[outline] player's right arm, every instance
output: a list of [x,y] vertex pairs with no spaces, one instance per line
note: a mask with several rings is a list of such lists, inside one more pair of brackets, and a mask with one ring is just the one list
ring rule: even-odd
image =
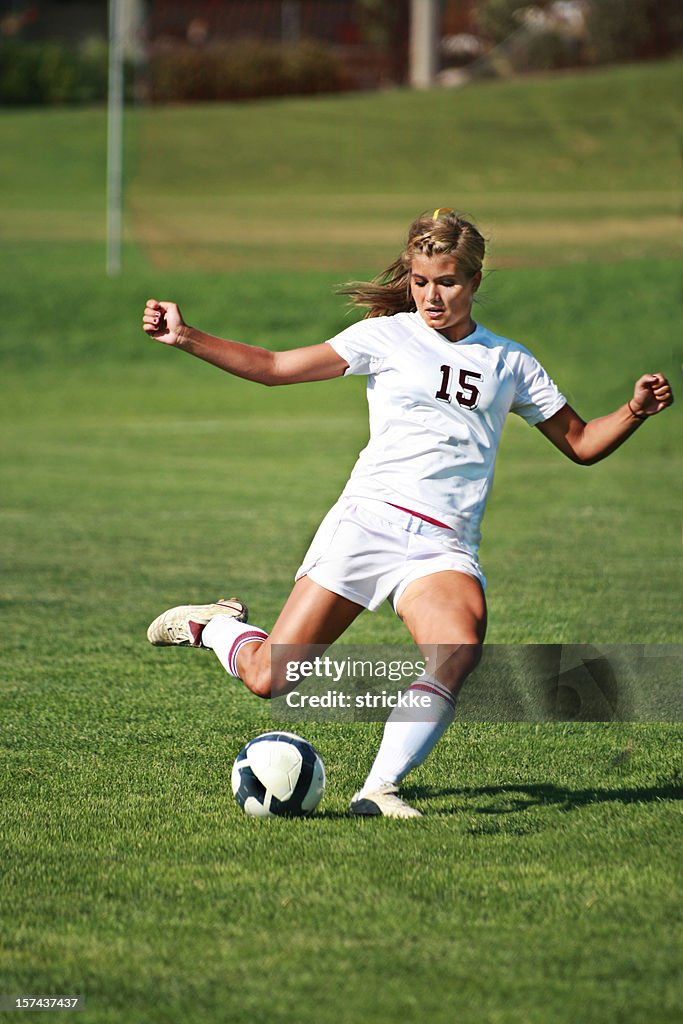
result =
[[142,320],[143,329],[148,335],[164,344],[179,348],[233,375],[269,386],[324,380],[342,376],[349,364],[326,343],[278,352],[212,336],[185,324],[177,304],[150,299],[146,304]]

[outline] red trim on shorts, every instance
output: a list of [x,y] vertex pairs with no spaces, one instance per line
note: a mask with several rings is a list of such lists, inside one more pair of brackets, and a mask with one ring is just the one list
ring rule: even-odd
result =
[[429,523],[436,526],[451,530],[451,527],[425,514],[392,503],[386,502],[391,506],[403,511]]

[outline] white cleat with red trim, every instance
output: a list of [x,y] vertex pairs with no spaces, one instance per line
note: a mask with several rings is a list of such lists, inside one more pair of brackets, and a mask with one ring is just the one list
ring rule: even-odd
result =
[[359,816],[366,817],[383,816],[395,818],[403,818],[422,817],[421,812],[404,802],[398,795],[398,786],[387,784],[381,786],[374,790],[364,794],[356,793],[351,802],[348,812],[350,816]]
[[229,599],[220,599],[214,604],[177,606],[162,613],[151,623],[147,631],[147,637],[150,643],[156,646],[168,646],[177,645],[181,646],[204,647],[201,637],[203,629],[210,620],[218,616],[225,616],[245,623],[248,613],[246,605],[234,598]]

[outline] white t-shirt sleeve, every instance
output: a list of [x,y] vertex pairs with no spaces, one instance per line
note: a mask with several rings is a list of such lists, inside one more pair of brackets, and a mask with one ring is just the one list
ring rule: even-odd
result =
[[347,374],[366,375],[379,372],[384,364],[387,350],[386,332],[378,321],[385,318],[374,318],[369,320],[364,320],[350,326],[327,342],[348,364]]
[[566,404],[566,400],[544,368],[532,354],[521,346],[517,346],[508,356],[508,362],[512,369],[515,379],[515,395],[511,410],[533,426],[550,418]]

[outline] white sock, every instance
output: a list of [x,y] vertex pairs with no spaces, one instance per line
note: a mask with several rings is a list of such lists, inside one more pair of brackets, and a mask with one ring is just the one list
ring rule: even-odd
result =
[[453,720],[455,712],[455,698],[448,689],[430,676],[424,675],[408,687],[405,693],[417,692],[425,701],[426,706],[411,708],[396,707],[386,721],[381,745],[369,774],[360,792],[362,796],[384,785],[398,785],[409,771],[424,761]]
[[211,619],[202,632],[202,642],[206,648],[212,648],[226,671],[237,678],[241,678],[237,670],[237,656],[245,644],[256,642],[262,643],[269,635],[260,628],[254,626],[223,615],[218,615]]

